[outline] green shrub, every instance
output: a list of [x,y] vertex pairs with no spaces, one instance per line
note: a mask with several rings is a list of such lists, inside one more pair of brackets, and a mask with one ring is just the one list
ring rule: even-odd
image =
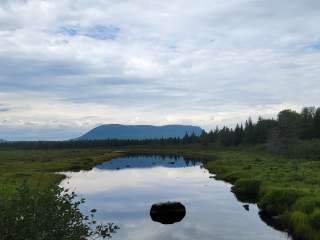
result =
[[312,227],[314,227],[314,228],[319,230],[320,228],[320,209],[315,210],[312,214],[311,213],[310,220]]
[[294,236],[298,239],[310,239],[310,238],[312,231],[310,227],[308,215],[302,212],[296,211],[295,211],[291,213],[289,219],[289,227]]
[[234,183],[239,179],[243,177],[244,177],[244,173],[240,171],[234,171],[236,172],[232,172],[227,174],[222,177],[223,180],[231,183]]
[[306,140],[295,142],[296,143],[290,145],[288,149],[288,152],[289,156],[294,157],[312,159],[319,159],[320,155],[320,140],[318,139],[314,139],[310,140]]
[[234,192],[238,198],[239,200],[246,201],[256,201],[260,190],[261,182],[262,181],[251,179],[240,179],[236,181],[234,186],[232,188],[232,192]]
[[276,190],[272,190],[263,196],[263,197],[258,204],[259,207],[269,215],[274,216],[280,215],[284,213],[285,211],[289,210],[296,201],[297,199],[303,195],[303,192],[292,189],[274,189]]
[[320,209],[320,198],[312,196],[306,196],[297,200],[297,202],[295,203],[293,208],[296,210],[309,214],[311,214],[314,210],[318,208]]
[[80,240],[97,237],[107,238],[119,228],[113,224],[101,225],[96,226],[94,219],[94,211],[91,212],[90,217],[81,213],[79,207],[85,200],[77,200],[75,193],[69,193],[68,191],[56,186],[53,186],[45,190],[32,189],[25,184],[17,187],[15,192],[6,197],[0,196],[0,236],[1,240],[57,240]]

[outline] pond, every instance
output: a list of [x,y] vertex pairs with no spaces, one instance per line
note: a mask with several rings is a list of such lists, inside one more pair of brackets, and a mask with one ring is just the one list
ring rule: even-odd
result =
[[[253,204],[245,205],[237,200],[231,191],[231,185],[222,181],[218,181],[205,169],[200,161],[192,161],[182,157],[160,156],[152,156],[134,155],[136,156],[119,157],[97,166],[90,171],[70,172],[64,173],[69,177],[60,184],[65,187],[74,190],[81,197],[85,197],[86,201],[81,210],[85,213],[94,208],[98,210],[96,217],[99,222],[113,222],[121,228],[113,237],[114,240],[165,240],[192,240],[196,239],[207,240],[271,240],[290,239],[287,234],[276,230],[269,226],[260,219],[257,206]],[[162,224],[151,219],[150,214],[151,206],[156,203],[169,201],[182,203],[186,210],[186,213],[182,220],[173,224]]]

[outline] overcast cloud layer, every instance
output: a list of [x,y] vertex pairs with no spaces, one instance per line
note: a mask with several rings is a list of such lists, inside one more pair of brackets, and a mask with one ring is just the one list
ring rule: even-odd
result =
[[127,0],[1,0],[0,5],[0,137],[12,140],[63,139],[77,137],[90,128],[103,123],[146,124],[165,124],[178,123],[199,125],[207,129],[223,124],[233,124],[250,116],[273,116],[284,107],[299,110],[302,106],[319,105],[320,95],[320,0],[270,0],[266,1],[250,0],[173,0],[167,1]]

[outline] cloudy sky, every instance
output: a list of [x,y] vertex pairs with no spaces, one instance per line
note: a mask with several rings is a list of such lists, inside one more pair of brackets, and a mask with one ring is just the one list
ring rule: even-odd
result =
[[199,125],[207,129],[223,124],[231,125],[250,116],[275,116],[278,111],[285,108],[299,109],[303,106],[319,105],[320,95],[320,0],[198,0],[180,0],[160,1],[138,0],[0,0],[0,138],[12,140],[64,139],[78,136],[93,127],[103,123],[144,124],[168,124],[175,123]]

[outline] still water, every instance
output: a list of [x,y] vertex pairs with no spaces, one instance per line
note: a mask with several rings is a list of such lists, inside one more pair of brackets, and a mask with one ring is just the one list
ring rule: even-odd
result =
[[[81,197],[85,197],[86,201],[81,210],[85,213],[94,208],[98,210],[96,217],[99,222],[115,222],[121,229],[113,236],[112,240],[192,240],[196,239],[209,240],[272,240],[290,239],[286,233],[280,232],[267,225],[259,218],[257,205],[250,203],[248,212],[230,191],[231,185],[222,181],[215,180],[212,176],[202,165],[201,161],[190,161],[182,157],[158,156],[131,156],[116,158],[97,166],[90,171],[72,172],[64,173],[69,177],[60,184],[74,191]],[[155,203],[173,201],[181,202],[186,207],[186,215],[182,221],[171,225],[165,225],[153,221],[150,217],[150,208]]]

